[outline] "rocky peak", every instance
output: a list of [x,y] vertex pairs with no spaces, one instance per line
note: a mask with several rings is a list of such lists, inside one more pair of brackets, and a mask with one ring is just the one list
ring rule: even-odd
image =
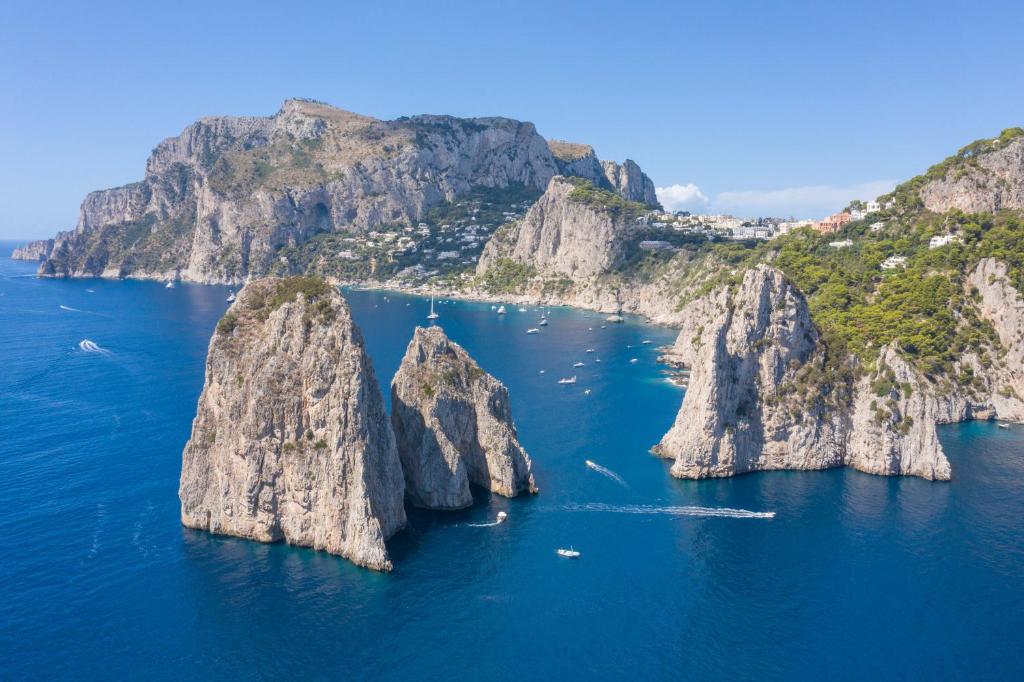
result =
[[405,476],[407,497],[415,505],[434,509],[455,509],[469,506],[473,502],[470,483],[510,498],[525,492],[536,492],[529,458],[517,439],[508,392],[504,385],[481,369],[462,347],[448,339],[441,327],[416,328],[399,369],[392,382],[392,423]]
[[812,320],[804,297],[776,268],[762,264],[745,272],[736,289],[722,287],[689,303],[680,317],[685,320],[672,355],[691,369],[689,386],[674,425],[653,451],[674,461],[672,474],[682,478],[720,477],[761,470],[788,469],[820,469],[846,465],[866,472],[885,475],[913,475],[941,481],[950,478],[950,468],[935,434],[935,423],[956,420],[972,408],[966,403],[941,399],[892,346],[882,350],[875,373],[863,373],[853,386],[844,386],[834,363],[856,363],[853,358],[831,358],[832,368],[827,365],[827,350]]
[[892,196],[905,206],[920,207],[933,212],[944,212],[955,209],[968,213],[993,212],[1004,209],[1024,209],[1024,128],[1011,128],[1003,131],[998,138],[979,140],[961,149],[957,153],[932,167],[926,173],[898,186]]
[[488,244],[481,256],[477,271],[483,273],[501,259],[508,259],[534,267],[541,273],[562,275],[579,279],[592,277],[612,269],[622,258],[632,223],[633,214],[642,210],[643,206],[626,202],[617,195],[580,178],[556,176],[550,182],[545,192],[518,224],[510,228],[508,234],[496,234]]
[[622,165],[618,164],[612,161],[605,161],[601,163],[604,175],[610,185],[620,196],[629,201],[639,202],[651,207],[660,207],[656,194],[654,183],[640,168],[634,161],[627,159]]
[[361,565],[385,571],[391,567],[384,541],[405,525],[401,466],[379,388],[360,333],[341,294],[321,280],[310,278],[267,279],[247,283],[219,324],[209,346],[205,380],[190,438],[184,450],[179,493],[182,523],[189,527],[266,542],[283,541],[339,554]]

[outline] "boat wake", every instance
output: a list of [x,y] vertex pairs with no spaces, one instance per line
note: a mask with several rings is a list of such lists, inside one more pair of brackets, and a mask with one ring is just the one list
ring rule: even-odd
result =
[[613,471],[590,460],[586,460],[586,466],[591,469],[627,488],[629,487],[628,485],[622,477]]
[[88,353],[94,353],[106,355],[110,355],[112,351],[103,348],[91,340],[85,339],[78,344],[81,350]]
[[586,503],[584,504],[569,504],[564,507],[565,511],[582,512],[606,512],[626,514],[651,515],[666,515],[680,517],[714,517],[737,518],[754,518],[767,519],[774,518],[776,512],[759,512],[741,509],[689,506],[614,505],[599,503]]
[[485,527],[494,527],[506,521],[508,515],[504,512],[499,512],[495,521],[486,523],[471,523],[459,524],[465,527],[476,527],[480,528]]
[[68,306],[62,304],[58,306],[60,309],[65,311],[97,316],[102,317],[111,317],[102,313],[87,311]]

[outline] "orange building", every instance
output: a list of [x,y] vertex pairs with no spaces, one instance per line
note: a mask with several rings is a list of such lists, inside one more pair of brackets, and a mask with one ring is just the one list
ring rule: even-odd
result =
[[823,234],[828,234],[835,233],[852,220],[852,214],[845,212],[829,216],[813,224],[813,228],[817,231]]

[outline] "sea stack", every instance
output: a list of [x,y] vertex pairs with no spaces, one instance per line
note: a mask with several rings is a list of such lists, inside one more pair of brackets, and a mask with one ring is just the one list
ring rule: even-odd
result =
[[507,497],[537,491],[531,471],[530,459],[518,441],[512,418],[508,392],[503,384],[482,370],[463,348],[448,339],[441,327],[417,328],[392,384],[392,423],[405,476],[407,498],[416,506],[434,509],[458,509],[472,505],[471,483]]
[[384,571],[392,568],[384,542],[406,524],[401,466],[380,390],[361,335],[341,294],[322,280],[308,277],[258,279],[246,285],[217,327],[208,350],[205,380],[191,437],[184,450],[180,489],[182,523],[188,527],[266,542],[284,541],[341,555],[362,566]]

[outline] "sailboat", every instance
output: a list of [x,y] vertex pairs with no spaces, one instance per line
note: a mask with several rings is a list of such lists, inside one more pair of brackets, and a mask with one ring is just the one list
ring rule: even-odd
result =
[[582,555],[579,551],[573,550],[575,549],[571,547],[567,549],[563,548],[556,549],[556,553],[560,556],[568,558],[578,558]]
[[430,312],[427,317],[428,320],[434,320],[439,318],[439,314],[435,312],[434,307],[434,298],[435,297],[431,296]]

